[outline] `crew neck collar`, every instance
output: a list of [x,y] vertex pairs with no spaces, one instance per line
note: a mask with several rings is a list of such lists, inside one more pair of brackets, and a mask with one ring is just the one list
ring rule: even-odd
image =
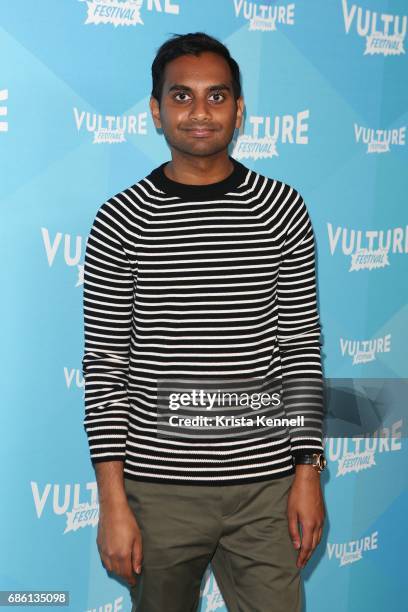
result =
[[248,171],[246,167],[229,155],[229,157],[234,167],[232,173],[220,181],[213,183],[201,185],[199,184],[187,184],[175,181],[166,176],[163,168],[170,162],[168,161],[163,163],[153,170],[148,177],[160,190],[166,193],[180,197],[184,199],[203,200],[209,198],[211,199],[233,190],[241,184],[244,180]]

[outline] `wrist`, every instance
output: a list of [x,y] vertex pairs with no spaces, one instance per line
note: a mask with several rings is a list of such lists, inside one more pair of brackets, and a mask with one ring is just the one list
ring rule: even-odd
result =
[[100,514],[109,514],[120,513],[129,508],[128,500],[127,500],[126,496],[111,496],[100,500],[99,504]]
[[295,476],[297,479],[318,480],[320,479],[320,473],[313,465],[309,464],[296,464],[295,467]]

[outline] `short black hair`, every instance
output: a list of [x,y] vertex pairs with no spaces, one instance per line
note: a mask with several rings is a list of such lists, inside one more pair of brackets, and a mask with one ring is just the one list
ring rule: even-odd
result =
[[167,63],[183,55],[198,55],[203,52],[211,52],[216,53],[224,58],[227,62],[230,68],[232,77],[233,93],[236,100],[241,94],[241,81],[240,72],[238,64],[231,56],[227,47],[217,39],[203,32],[194,32],[196,33],[178,34],[173,34],[172,37],[163,43],[158,50],[151,67],[152,79],[152,90],[151,95],[160,103],[163,88],[165,67]]

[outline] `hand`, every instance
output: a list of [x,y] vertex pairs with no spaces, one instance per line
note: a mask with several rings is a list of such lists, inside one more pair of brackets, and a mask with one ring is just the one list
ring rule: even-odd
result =
[[137,582],[133,572],[140,574],[142,569],[142,560],[143,556],[142,547],[142,538],[140,530],[135,517],[128,504],[122,504],[115,507],[101,507],[98,527],[97,544],[102,562],[106,569],[124,578],[131,586],[135,586]]
[[[320,484],[320,475],[312,465],[296,465],[296,474],[288,496],[287,512],[288,520],[288,527],[291,538],[296,549],[300,549],[296,565],[300,568],[304,568],[321,539],[325,516],[323,497]],[[300,522],[302,529],[302,538],[300,539],[298,524]]]

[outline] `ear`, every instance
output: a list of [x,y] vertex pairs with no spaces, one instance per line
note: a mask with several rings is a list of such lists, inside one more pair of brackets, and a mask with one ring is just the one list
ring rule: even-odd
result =
[[242,122],[244,110],[244,100],[243,96],[241,96],[236,100],[237,108],[237,115],[236,119],[235,128],[240,128]]
[[160,110],[159,105],[157,99],[152,96],[150,98],[149,105],[153,121],[156,128],[161,128]]

